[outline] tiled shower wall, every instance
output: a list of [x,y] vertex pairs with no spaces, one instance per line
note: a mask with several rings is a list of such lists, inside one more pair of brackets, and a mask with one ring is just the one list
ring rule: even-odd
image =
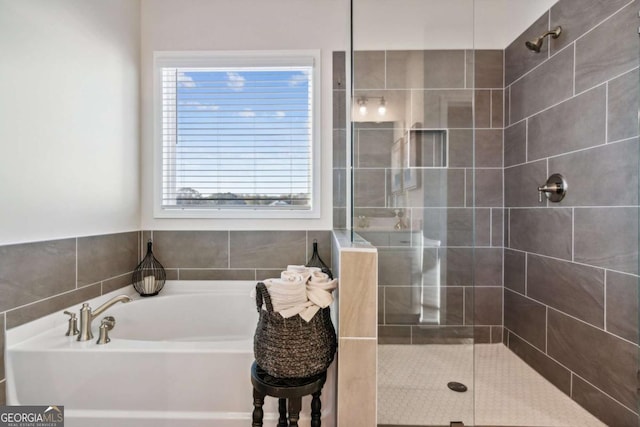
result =
[[[355,51],[354,56],[354,98],[369,97],[367,116],[361,117],[357,109],[352,112],[354,123],[354,204],[355,230],[379,249],[379,282],[378,311],[380,343],[420,344],[442,342],[457,342],[475,337],[476,342],[502,342],[503,166],[503,51],[428,50],[394,51]],[[449,135],[448,166],[419,170],[418,184],[403,192],[392,189],[392,146],[410,129],[444,129]],[[421,322],[418,310],[426,304],[439,306],[438,318]],[[405,214],[406,231],[393,231],[397,207]],[[422,151],[417,167],[433,166],[426,162],[426,152],[432,149],[424,140],[418,150]],[[374,115],[378,101],[376,97],[385,97],[388,111],[384,117]],[[422,247],[421,236],[441,241],[441,247]],[[476,131],[474,160],[474,126]],[[376,230],[375,225],[387,224]]]
[[[638,1],[560,0],[505,50],[506,122],[504,152],[504,175],[506,222],[504,313],[505,342],[512,350],[573,399],[611,426],[637,426],[638,310],[638,112]],[[543,184],[551,173],[562,173],[569,184],[568,195],[560,203],[538,202],[537,186]],[[558,40],[547,39],[542,52],[536,55],[525,48],[524,42],[560,25],[564,31]]]
[[[150,235],[149,231],[73,238],[15,245],[0,246],[0,348],[4,355],[4,331],[49,314],[80,303],[130,284],[131,274],[146,250],[145,243]],[[318,241],[319,253],[324,262],[331,266],[331,231],[153,231],[154,255],[166,267],[169,279],[194,280],[257,280],[276,276],[289,264],[304,264],[311,257],[314,238]],[[4,357],[0,357],[0,406],[6,402]]]
[[346,110],[346,88],[345,52],[339,51],[333,53],[333,98],[332,102],[333,108],[333,140],[332,138],[333,160],[332,164],[333,172],[333,229],[345,229],[347,222],[347,203],[347,150],[346,143],[347,137]]

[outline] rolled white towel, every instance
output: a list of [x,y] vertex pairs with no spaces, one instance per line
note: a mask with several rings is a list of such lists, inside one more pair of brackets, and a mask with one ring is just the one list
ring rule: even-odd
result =
[[310,301],[310,304],[306,309],[299,313],[301,318],[307,322],[308,324],[321,308],[317,305],[316,305]]
[[307,295],[310,301],[322,308],[328,307],[333,301],[332,291],[337,288],[337,279],[329,279],[327,274],[320,272],[313,272],[309,281],[306,286],[307,291]]
[[279,279],[269,279],[264,281],[270,295],[274,311],[280,313],[283,317],[287,318],[299,313],[305,308],[305,305],[308,301],[305,285],[306,281],[306,276],[299,274],[293,273],[284,276]]
[[[331,279],[317,267],[309,267],[293,265],[289,265],[286,271],[281,272],[281,278],[263,280],[270,295],[274,311],[278,313],[285,319],[299,314],[304,321],[309,322],[321,308],[327,308],[333,301],[332,291],[337,288],[337,279]],[[255,297],[255,291],[252,291],[252,296]]]
[[307,267],[304,265],[288,265],[286,269],[286,271],[299,273],[303,273],[307,271],[308,267]]
[[287,281],[301,281],[302,284],[306,284],[309,279],[312,273],[307,271],[298,272],[286,271],[282,271],[280,279]]

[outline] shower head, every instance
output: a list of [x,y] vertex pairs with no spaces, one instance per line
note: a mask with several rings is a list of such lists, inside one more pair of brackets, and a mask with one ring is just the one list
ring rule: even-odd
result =
[[529,49],[537,53],[539,53],[541,49],[543,42],[543,37],[539,37],[531,41],[526,41],[525,46]]
[[553,39],[557,39],[562,32],[562,27],[558,25],[554,30],[546,32],[546,33],[539,37],[530,41],[526,41],[525,44],[527,48],[537,53],[540,52],[543,44],[544,38],[551,35]]

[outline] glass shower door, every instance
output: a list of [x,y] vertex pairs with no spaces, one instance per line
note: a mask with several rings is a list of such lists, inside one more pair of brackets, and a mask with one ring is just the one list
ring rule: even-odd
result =
[[[475,59],[473,26],[474,1],[395,1],[377,2],[353,0],[352,77],[351,106],[353,231],[378,249],[378,425],[437,426],[459,421],[474,425],[473,357],[475,336],[491,340],[491,326],[474,329],[474,267],[477,221],[482,221],[482,229],[490,229],[492,205],[477,212],[475,205],[474,132],[474,97],[491,95],[491,89],[477,94],[474,88]],[[483,246],[491,246],[491,242],[482,240]]]

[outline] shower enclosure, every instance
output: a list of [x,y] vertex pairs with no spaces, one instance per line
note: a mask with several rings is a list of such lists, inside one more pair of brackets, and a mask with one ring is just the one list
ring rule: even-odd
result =
[[[468,425],[638,425],[636,390],[638,315],[638,18],[638,2],[595,2],[588,12],[577,14],[577,0],[420,0],[380,1],[352,0],[352,35],[349,133],[351,183],[346,222],[356,239],[364,239],[378,249],[378,425],[438,426],[458,422]],[[543,185],[556,172],[568,182],[567,197],[554,203],[556,187]]]

